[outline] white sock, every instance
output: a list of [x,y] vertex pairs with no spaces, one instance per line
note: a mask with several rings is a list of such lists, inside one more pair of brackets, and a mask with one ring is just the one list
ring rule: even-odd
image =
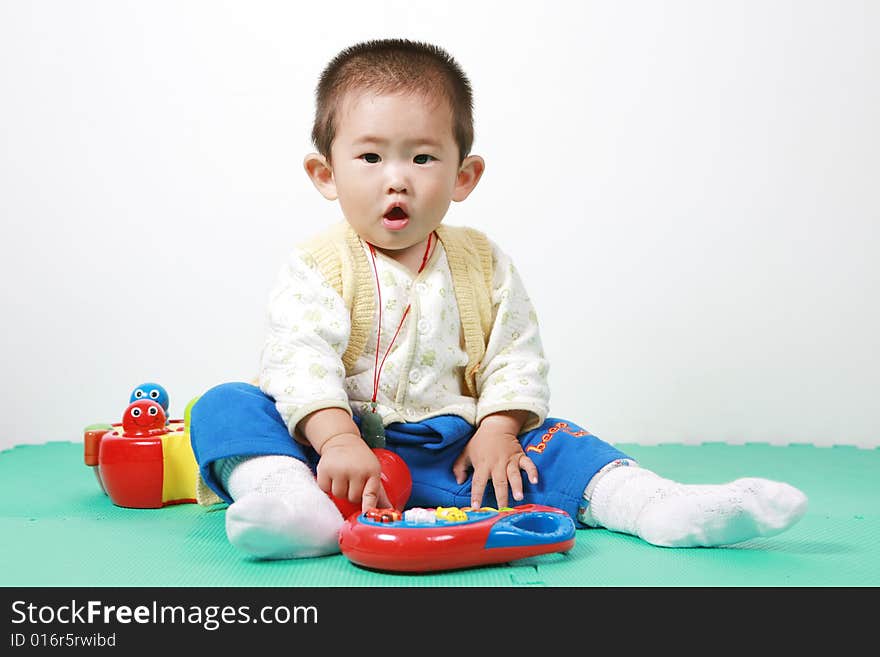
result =
[[318,486],[314,475],[305,463],[289,456],[269,455],[253,457],[238,457],[220,460],[214,464],[215,472],[234,502],[226,509],[226,530],[228,539],[235,547],[252,556],[264,559],[285,559],[320,556],[339,552],[338,535],[343,522],[342,516],[332,501]]
[[721,485],[687,485],[663,478],[648,470],[635,466],[603,469],[593,479],[584,494],[589,500],[579,518],[586,523],[601,526],[614,531],[635,535],[652,544],[667,547],[719,546],[732,544],[758,537],[772,536],[788,529],[805,514],[808,499],[800,490],[786,483],[757,478],[743,478]]

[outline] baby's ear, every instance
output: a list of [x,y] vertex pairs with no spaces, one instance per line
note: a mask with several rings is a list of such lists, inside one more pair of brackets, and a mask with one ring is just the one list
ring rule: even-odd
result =
[[469,196],[479,181],[485,169],[485,163],[482,157],[474,155],[466,157],[459,168],[457,175],[452,197],[452,201],[463,201]]
[[325,157],[317,153],[310,153],[304,157],[303,165],[310,179],[321,194],[328,200],[336,200],[338,196],[332,169],[330,164]]

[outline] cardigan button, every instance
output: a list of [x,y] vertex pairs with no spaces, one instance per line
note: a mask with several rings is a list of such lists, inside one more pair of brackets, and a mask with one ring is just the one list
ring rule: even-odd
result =
[[408,379],[410,383],[416,384],[420,380],[422,375],[421,370],[417,369],[412,369],[409,373]]

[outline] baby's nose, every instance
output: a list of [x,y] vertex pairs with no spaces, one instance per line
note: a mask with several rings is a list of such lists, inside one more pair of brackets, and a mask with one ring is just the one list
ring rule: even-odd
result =
[[407,191],[408,185],[407,176],[404,167],[396,166],[389,166],[387,169],[387,177],[388,193],[403,193]]

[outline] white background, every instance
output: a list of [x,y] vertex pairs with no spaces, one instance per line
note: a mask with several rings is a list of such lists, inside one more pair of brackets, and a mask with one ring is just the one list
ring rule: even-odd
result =
[[86,424],[119,421],[132,387],[146,381],[160,381],[170,392],[172,417],[180,417],[188,400],[222,381],[249,379],[256,373],[269,285],[292,244],[341,217],[310,185],[300,165],[309,145],[314,85],[324,64],[342,48],[359,40],[393,36],[432,41],[451,51],[471,77],[476,96],[476,152],[487,158],[487,173],[469,200],[452,206],[447,222],[482,228],[514,257],[537,307],[551,367],[552,414],[578,422],[612,443],[771,442],[880,446],[880,313],[878,309],[880,198],[880,3],[847,1],[489,2],[179,2],[1,0],[0,5],[0,195],[3,332],[0,446],[80,438]]

